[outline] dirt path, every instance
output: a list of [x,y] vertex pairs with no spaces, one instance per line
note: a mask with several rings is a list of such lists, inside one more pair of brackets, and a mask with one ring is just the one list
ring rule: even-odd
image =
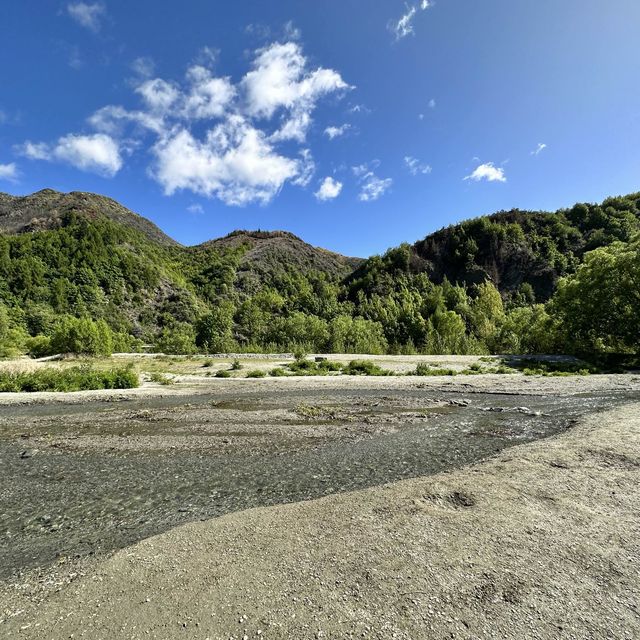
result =
[[6,619],[0,627],[0,636],[10,638],[196,638],[200,639],[271,638],[408,638],[628,639],[640,637],[640,404],[632,404],[590,417],[565,435],[505,450],[490,461],[447,473],[301,503],[244,511],[202,523],[183,526],[130,547],[94,567],[38,607]]

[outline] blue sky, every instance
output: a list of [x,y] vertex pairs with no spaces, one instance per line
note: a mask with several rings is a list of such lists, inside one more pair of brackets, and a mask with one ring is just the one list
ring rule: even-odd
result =
[[194,244],[239,228],[287,229],[314,244],[352,255],[367,256],[403,242],[416,240],[449,223],[507,208],[550,209],[640,190],[640,8],[638,0],[420,0],[226,1],[202,0],[19,1],[5,2],[0,10],[0,190],[22,195],[46,187],[104,193],[151,219],[180,242]]

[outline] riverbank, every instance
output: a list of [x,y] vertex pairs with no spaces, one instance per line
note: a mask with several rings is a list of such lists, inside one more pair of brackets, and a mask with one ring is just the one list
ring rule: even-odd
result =
[[37,609],[24,601],[23,611],[4,620],[0,634],[28,638],[208,638],[519,638],[634,638],[640,633],[640,522],[640,404],[636,403],[586,417],[572,430],[556,437],[506,449],[491,460],[454,471],[311,501],[239,512],[205,522],[185,525],[120,551],[108,559],[80,569],[86,574],[48,596]]

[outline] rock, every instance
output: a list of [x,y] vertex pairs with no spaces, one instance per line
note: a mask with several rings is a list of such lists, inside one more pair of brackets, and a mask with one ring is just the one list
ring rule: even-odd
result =
[[20,454],[20,458],[23,459],[28,459],[34,456],[37,452],[38,451],[31,449],[27,449],[29,450],[23,450]]

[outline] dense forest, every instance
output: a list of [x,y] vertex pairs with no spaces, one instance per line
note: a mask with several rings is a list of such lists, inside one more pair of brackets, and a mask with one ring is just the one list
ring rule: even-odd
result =
[[235,232],[224,238],[194,247],[179,246],[148,221],[106,198],[89,194],[61,194],[48,190],[23,198],[0,195],[0,356],[28,353],[34,356],[63,352],[106,354],[115,351],[151,349],[171,353],[266,351],[433,354],[536,353],[637,353],[640,349],[640,193],[606,200],[599,205],[581,204],[555,213],[512,211],[474,219],[441,230],[412,245],[406,244],[365,260],[348,258],[310,246],[287,232]]

